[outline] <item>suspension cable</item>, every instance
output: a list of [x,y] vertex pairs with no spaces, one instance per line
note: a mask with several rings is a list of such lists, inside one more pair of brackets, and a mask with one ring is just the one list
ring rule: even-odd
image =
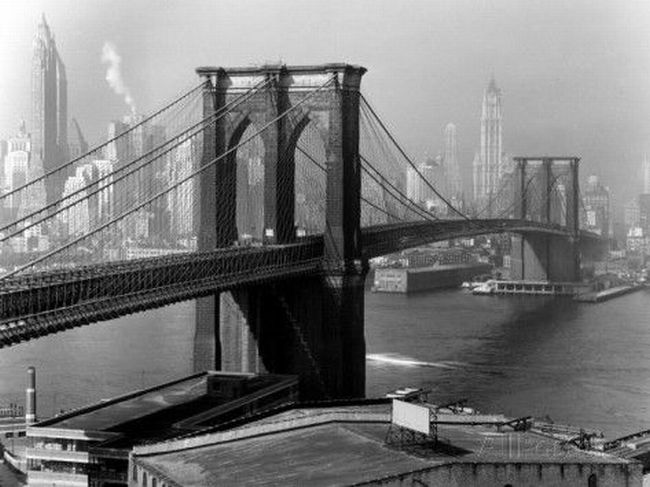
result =
[[457,209],[425,178],[416,165],[406,153],[387,128],[381,119],[366,99],[363,94],[360,94],[361,98],[379,124],[380,126],[401,154],[418,175],[433,192],[437,196],[454,212],[467,221],[472,222],[472,219]]
[[84,240],[130,215],[143,208],[147,205],[189,180],[213,166],[218,162],[244,145],[261,133],[265,131],[279,120],[283,118],[295,110],[332,83],[336,79],[334,74],[329,79],[302,99],[276,117],[265,124],[253,134],[249,136],[210,161],[164,190],[160,191],[148,199],[107,222],[101,225],[97,228],[69,242],[58,248],[46,253],[46,254],[3,275],[0,279],[11,277],[39,263]]
[[[34,221],[7,235],[0,238],[0,242],[5,241],[22,233],[26,230],[35,226],[95,195],[103,191],[154,162],[178,147],[221,119],[229,110],[245,101],[254,94],[254,90],[260,89],[267,84],[268,80],[259,83],[244,94],[223,107],[217,112],[207,117],[183,131],[167,141],[123,166],[74,191],[57,201],[52,203],[0,228],[0,232],[17,225],[67,200],[108,179],[110,183],[99,187],[89,193],[84,197],[59,208],[54,212]],[[175,141],[180,137],[184,136],[202,124],[206,125],[172,145],[144,164],[137,166],[136,163],[156,153],[163,147]],[[128,169],[129,170],[117,177],[115,175]]]
[[209,81],[199,83],[200,84],[141,121],[120,134],[97,146],[83,154],[52,169],[39,176],[8,192],[0,195],[0,201],[1,201],[50,176],[68,167],[100,150],[136,129],[191,95],[199,89],[204,87]]

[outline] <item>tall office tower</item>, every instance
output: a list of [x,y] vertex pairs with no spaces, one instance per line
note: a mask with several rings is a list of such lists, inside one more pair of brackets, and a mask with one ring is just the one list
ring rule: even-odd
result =
[[597,176],[591,175],[588,179],[586,187],[583,191],[583,200],[584,204],[587,228],[601,235],[609,237],[611,234],[611,201],[609,189],[600,182]]
[[624,219],[625,229],[627,230],[632,227],[638,227],[640,220],[640,209],[639,205],[638,198],[634,198],[624,205]]
[[444,134],[445,136],[445,145],[444,164],[448,189],[446,196],[459,200],[462,199],[462,183],[458,158],[456,131],[456,127],[453,123],[449,123],[445,128]]
[[7,141],[3,140],[0,140],[0,194],[2,194],[4,186],[4,164],[8,146]]
[[77,120],[73,118],[70,123],[69,130],[70,138],[68,146],[69,150],[69,155],[70,159],[78,158],[83,155],[87,153],[89,148],[88,144],[84,137]]
[[[196,180],[192,178],[182,183],[178,187],[167,194],[167,205],[170,216],[170,234],[177,239],[183,237],[190,237],[194,235],[194,210],[197,187]],[[168,160],[167,177],[170,184],[176,184],[188,178],[195,169],[196,140],[192,138],[182,143],[176,150],[172,152]]]
[[407,198],[419,204],[423,199],[421,192],[422,186],[421,187],[420,177],[416,170],[412,167],[408,167],[406,175],[406,190]]
[[473,169],[474,197],[475,203],[479,208],[483,207],[498,190],[502,168],[502,116],[501,91],[496,85],[493,77],[484,93],[482,105],[480,150],[479,158],[474,160]]
[[68,199],[68,204],[75,204],[62,212],[61,219],[66,227],[68,236],[79,236],[88,233],[90,229],[90,202],[87,198],[87,192],[85,189],[91,180],[86,167],[82,166],[77,168],[76,175],[67,178],[64,186],[63,197],[72,196]]
[[[42,166],[33,160],[33,142],[26,130],[24,121],[22,122],[16,136],[9,139],[4,164],[4,192],[9,192],[21,187],[27,182],[37,178],[42,175]],[[42,182],[38,182],[6,199],[6,207],[12,208],[19,216],[30,213],[35,210],[45,206],[45,188]]]
[[[114,170],[124,176],[135,168],[139,168],[115,184],[113,196],[113,210],[116,216],[128,211],[144,199],[151,197],[166,187],[165,179],[168,175],[168,154],[163,154],[164,150],[153,151],[165,141],[165,127],[143,123],[144,115],[129,114],[120,121],[112,121],[108,127],[108,143],[104,151],[105,159],[112,161]],[[136,225],[124,224],[125,237],[138,238],[158,237],[163,238],[168,237],[170,220],[167,198],[159,197],[140,212],[148,222],[146,231],[142,231],[142,221]],[[127,132],[128,134],[115,140],[117,136]],[[135,221],[136,216],[128,221]]]
[[128,142],[126,137],[116,138],[121,134],[127,131],[129,127],[127,124],[119,121],[113,121],[109,123],[108,130],[108,140],[110,141],[106,146],[104,150],[104,157],[115,162],[120,162],[124,165],[127,161],[128,153]]
[[650,194],[650,160],[648,160],[647,156],[648,155],[644,156],[643,167],[643,194]]
[[[43,174],[41,164],[35,164],[31,156],[32,144],[30,136],[26,131],[25,123],[21,122],[17,135],[7,140],[7,153],[4,159],[2,192],[7,193],[22,187],[27,182],[36,179]],[[45,206],[45,188],[43,182],[39,181],[6,198],[0,217],[1,223],[9,223],[32,213]],[[47,250],[48,239],[43,233],[44,226],[39,224],[26,231],[16,238],[12,238],[10,244],[16,252],[26,252],[34,250]]]
[[[31,82],[32,82],[32,155],[35,164],[39,164],[45,172],[49,172],[60,165],[67,157],[67,84],[65,68],[56,47],[54,39],[43,15],[34,39]],[[64,170],[47,179],[45,189],[47,203],[55,201],[61,196],[67,175]]]

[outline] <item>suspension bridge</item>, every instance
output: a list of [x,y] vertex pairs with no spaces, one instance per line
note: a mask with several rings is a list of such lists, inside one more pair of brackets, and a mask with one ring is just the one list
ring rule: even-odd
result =
[[[305,397],[357,397],[365,394],[364,283],[370,258],[438,241],[497,233],[513,233],[513,276],[520,279],[579,280],[581,248],[600,243],[600,236],[581,230],[577,157],[521,157],[483,208],[468,215],[424,176],[359,89],[365,68],[344,63],[313,66],[267,66],[256,68],[198,68],[201,82],[147,117],[134,118],[106,142],[46,173],[41,171],[0,197],[9,219],[0,223],[1,264],[0,289],[0,347],[182,301],[196,300],[194,368],[299,374]],[[408,195],[405,172],[411,172],[442,211],[435,211]],[[57,201],[40,204],[38,196],[51,181],[65,181],[63,193]]]

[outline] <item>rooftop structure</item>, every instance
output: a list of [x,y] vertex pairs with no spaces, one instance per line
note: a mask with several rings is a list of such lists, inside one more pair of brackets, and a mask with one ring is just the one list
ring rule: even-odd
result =
[[297,394],[297,379],[292,376],[267,375],[257,376],[250,374],[204,372],[181,379],[100,402],[30,426],[27,431],[27,437],[33,443],[26,449],[28,485],[68,486],[73,485],[126,485],[128,454],[134,445],[178,437],[294,400]]
[[391,420],[391,407],[387,400],[330,406],[296,407],[229,430],[198,435],[179,441],[169,441],[135,448],[130,458],[129,486],[150,485],[181,486],[230,485],[249,486],[282,485],[286,486],[365,485],[422,485],[471,486],[536,485],[540,486],[611,485],[641,486],[641,465],[599,452],[583,450],[550,434],[534,430],[515,430],[507,425],[522,424],[500,415],[465,414],[441,409],[435,413],[438,442],[405,448],[385,443]]

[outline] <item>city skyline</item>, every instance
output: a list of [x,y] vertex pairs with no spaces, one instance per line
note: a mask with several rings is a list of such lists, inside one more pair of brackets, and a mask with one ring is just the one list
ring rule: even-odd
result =
[[[131,110],[106,82],[106,66],[102,62],[102,48],[110,41],[121,55],[123,80],[140,111],[149,111],[196,81],[194,67],[207,64],[246,65],[282,61],[292,64],[344,60],[365,65],[370,71],[364,82],[367,94],[394,123],[398,135],[414,158],[444,146],[444,136],[439,129],[451,121],[458,127],[458,156],[464,180],[470,177],[472,159],[480,131],[478,120],[482,90],[493,72],[508,99],[504,132],[508,134],[508,152],[515,156],[546,152],[579,155],[583,161],[583,175],[595,173],[611,186],[617,210],[623,207],[627,188],[641,180],[640,164],[650,136],[650,124],[643,115],[650,109],[650,94],[643,84],[643,72],[647,72],[650,35],[640,27],[650,18],[650,9],[639,2],[621,5],[614,2],[530,3],[524,8],[514,1],[413,3],[409,10],[390,3],[376,13],[360,4],[344,10],[342,4],[311,3],[303,9],[291,2],[276,2],[272,8],[255,1],[242,5],[226,2],[215,5],[205,2],[189,13],[180,2],[169,2],[164,9],[153,9],[150,2],[104,4],[90,1],[78,8],[48,8],[48,2],[30,1],[3,6],[0,34],[4,42],[0,48],[0,64],[11,68],[1,82],[0,139],[11,136],[19,118],[29,119],[29,93],[21,80],[30,73],[25,49],[30,50],[34,29],[43,11],[56,34],[56,43],[65,58],[70,87],[70,113],[75,113],[91,145],[104,140],[106,121],[120,118]],[[395,43],[391,49],[375,49],[384,42],[367,25],[388,26],[394,16],[395,30],[387,40]],[[240,18],[249,18],[249,25],[264,27],[265,36],[251,31],[246,43],[235,42],[241,37]],[[214,49],[212,22],[226,38],[234,40],[227,49]],[[171,45],[167,30],[173,33],[191,23],[194,32]],[[545,43],[527,35],[528,30],[547,33]],[[300,29],[290,29],[289,11],[296,16]],[[328,25],[328,29],[309,28],[315,21]],[[410,86],[407,96],[395,83]],[[362,25],[361,36],[353,33],[356,25]],[[437,69],[438,62],[449,67],[444,71]],[[141,21],[149,15],[152,22]]]

